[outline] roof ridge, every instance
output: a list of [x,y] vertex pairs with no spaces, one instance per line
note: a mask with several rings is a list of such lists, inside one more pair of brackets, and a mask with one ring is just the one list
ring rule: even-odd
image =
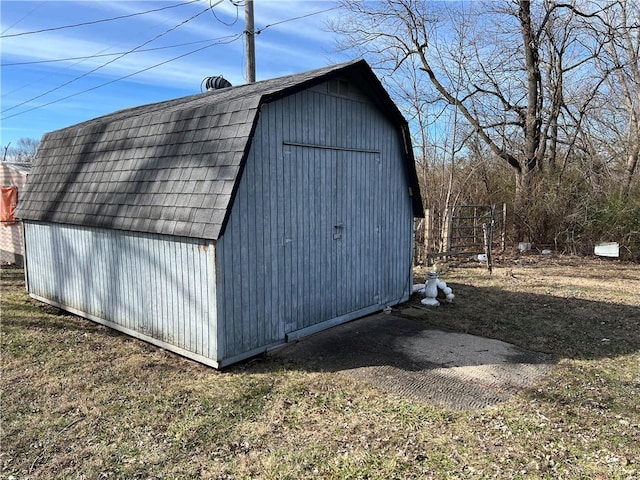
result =
[[179,106],[186,107],[189,103],[213,96],[218,96],[234,92],[233,97],[237,96],[244,90],[251,88],[259,90],[263,87],[267,87],[271,85],[276,85],[281,82],[286,81],[296,85],[300,83],[299,79],[303,77],[309,80],[320,77],[334,71],[342,70],[353,65],[366,62],[362,58],[341,63],[330,65],[307,71],[290,74],[238,85],[233,85],[229,87],[201,92],[172,99],[163,100],[142,105],[127,107],[53,131],[58,132],[69,129],[80,129],[91,125],[115,121],[125,117],[131,117],[147,115],[171,109]]

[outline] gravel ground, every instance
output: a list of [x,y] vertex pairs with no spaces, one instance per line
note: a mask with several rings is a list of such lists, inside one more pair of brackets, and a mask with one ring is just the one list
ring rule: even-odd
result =
[[272,354],[305,369],[336,372],[366,382],[385,391],[429,402],[442,407],[464,410],[482,408],[504,401],[517,392],[532,385],[554,367],[551,355],[529,351],[501,341],[472,335],[429,328],[418,320],[410,317],[420,312],[406,309],[387,314],[379,313],[329,329],[286,346]]

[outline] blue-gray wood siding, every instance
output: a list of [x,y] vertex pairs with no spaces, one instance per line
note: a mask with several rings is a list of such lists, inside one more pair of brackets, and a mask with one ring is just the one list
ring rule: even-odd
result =
[[219,356],[228,358],[284,341],[288,335],[332,319],[347,319],[406,300],[411,288],[413,214],[407,179],[402,164],[402,150],[398,130],[351,84],[343,96],[331,94],[331,84],[324,84],[263,106],[247,161],[225,232],[217,244],[217,286],[219,317]]
[[180,237],[172,237],[153,234],[137,234],[116,230],[25,221],[25,234],[27,249],[27,276],[29,293],[92,319],[127,332],[138,332],[140,337],[181,353],[212,360],[215,367],[217,356],[215,273],[215,249],[205,241]]

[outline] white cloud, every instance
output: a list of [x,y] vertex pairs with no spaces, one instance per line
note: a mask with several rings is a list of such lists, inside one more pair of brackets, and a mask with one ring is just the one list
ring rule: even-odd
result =
[[[116,57],[95,57],[101,53],[129,51],[171,28],[184,19],[200,11],[210,0],[204,0],[188,6],[86,27],[59,30],[37,34],[3,38],[0,45],[2,63],[43,61],[72,57],[89,57],[89,59],[2,67],[2,110],[6,109],[56,88],[53,92],[3,114],[3,132],[20,124],[33,138],[32,125],[37,123],[44,132],[103,114],[118,109],[200,91],[200,83],[206,76],[223,75],[234,85],[245,83],[245,56],[243,38],[227,45],[218,45],[130,77],[123,81],[119,79],[205,45],[201,43],[175,48],[131,54],[105,65]],[[255,28],[264,30],[256,37],[257,79],[265,79],[315,68],[331,63],[333,42],[330,33],[324,31],[325,19],[339,12],[331,11],[295,20],[288,20],[332,7],[334,2],[319,1],[255,0]],[[181,0],[170,1],[49,2],[29,16],[24,2],[3,2],[2,31],[15,23],[10,30],[11,34],[123,15],[173,4]],[[149,48],[213,39],[242,32],[244,28],[244,9],[239,7],[237,20],[233,26],[225,26],[208,12],[144,47]],[[227,0],[215,8],[219,18],[226,23],[232,23],[236,17],[236,8]],[[57,100],[61,101],[6,120],[5,116]],[[116,80],[110,85],[61,100],[65,97]],[[88,75],[66,86],[61,85],[85,74]]]
[[[98,52],[123,51],[116,46],[106,49],[102,42],[43,34],[44,38],[25,37],[19,42],[7,42],[3,44],[3,63],[18,61],[40,61],[60,58],[60,52],[64,52],[73,57],[91,57],[80,61],[74,60],[36,65],[39,70],[54,70],[59,73],[64,72],[71,78],[82,75],[92,70],[99,69],[90,76],[111,79],[122,77],[166,61],[180,55],[207,45],[206,43],[177,48],[149,52],[133,53],[118,59],[114,57],[94,57]],[[189,56],[142,73],[132,78],[136,81],[146,83],[172,85],[191,82],[191,72],[196,71],[202,64],[202,58],[208,55],[214,55],[220,64],[228,63],[228,59],[242,54],[242,45],[238,42],[228,45],[217,45],[193,55],[194,61]],[[18,67],[6,67],[3,73],[5,78],[12,76]]]
[[[80,31],[56,31],[10,38],[3,41],[2,48],[3,63],[50,60],[65,57],[90,57],[103,53],[127,51],[142,43],[132,44],[131,36],[122,32],[106,32],[100,37],[87,37]],[[307,65],[317,66],[319,58],[324,58],[328,51],[328,34],[321,30],[321,19],[317,16],[275,25],[264,30],[256,39],[257,51],[270,60],[258,59],[260,65],[278,64],[283,62],[295,64],[291,68],[298,72]],[[215,59],[215,68],[231,71],[237,70],[244,54],[241,40],[232,44],[216,46],[204,51],[133,77],[133,81],[155,84],[184,84],[192,82],[191,72],[211,69],[202,65],[208,57]],[[80,74],[99,68],[93,75],[117,78],[144,69],[205,45],[200,43],[180,48],[131,54],[116,60],[117,57],[99,57],[44,64],[40,64],[38,68],[64,69]],[[270,2],[257,2],[256,13],[260,13],[266,20],[263,26],[328,7],[326,2]],[[225,36],[234,32],[204,27],[205,21],[197,24],[187,24],[179,28],[171,38],[163,42],[153,42],[142,49],[152,48],[157,45],[177,44]],[[110,10],[109,15],[124,14],[141,10],[139,2],[97,2]],[[171,13],[159,12],[143,17],[147,26],[149,18],[166,23]],[[229,2],[220,5],[227,13],[233,8]],[[146,32],[146,39],[158,34],[154,32]],[[212,16],[211,21],[214,27],[220,26]],[[11,75],[13,70],[6,70],[5,75]],[[235,31],[242,32],[243,25]],[[256,21],[256,27],[261,29],[260,24]]]

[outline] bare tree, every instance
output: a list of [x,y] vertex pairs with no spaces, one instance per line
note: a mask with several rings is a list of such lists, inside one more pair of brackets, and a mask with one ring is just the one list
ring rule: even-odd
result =
[[31,138],[22,138],[18,140],[16,147],[12,147],[8,143],[3,149],[3,162],[6,162],[22,164],[30,164],[34,161],[39,144],[39,141]]
[[623,174],[620,191],[623,198],[628,197],[633,180],[637,175],[640,152],[640,2],[636,0],[618,0],[611,2],[602,15],[602,21],[594,26],[594,32],[603,46],[597,65],[607,81],[606,97],[607,101],[602,103],[602,109],[596,120],[609,131],[609,136],[604,131],[604,138],[615,151],[614,155],[622,157]]
[[[570,145],[586,110],[583,97],[581,105],[568,107],[567,84],[583,85],[583,77],[590,75],[587,66],[597,54],[577,39],[582,32],[574,27],[573,18],[587,16],[571,1],[563,4],[547,1],[533,4],[528,0],[480,3],[439,4],[417,0],[387,0],[379,2],[359,2],[343,0],[343,6],[348,13],[332,28],[343,35],[346,46],[359,48],[380,69],[398,72],[400,67],[410,59],[417,59],[421,69],[443,101],[455,108],[494,155],[510,166],[515,175],[514,209],[517,235],[524,240],[528,235],[528,206],[534,191],[534,179],[546,165],[555,169],[560,145]],[[597,90],[597,79],[590,83]]]

